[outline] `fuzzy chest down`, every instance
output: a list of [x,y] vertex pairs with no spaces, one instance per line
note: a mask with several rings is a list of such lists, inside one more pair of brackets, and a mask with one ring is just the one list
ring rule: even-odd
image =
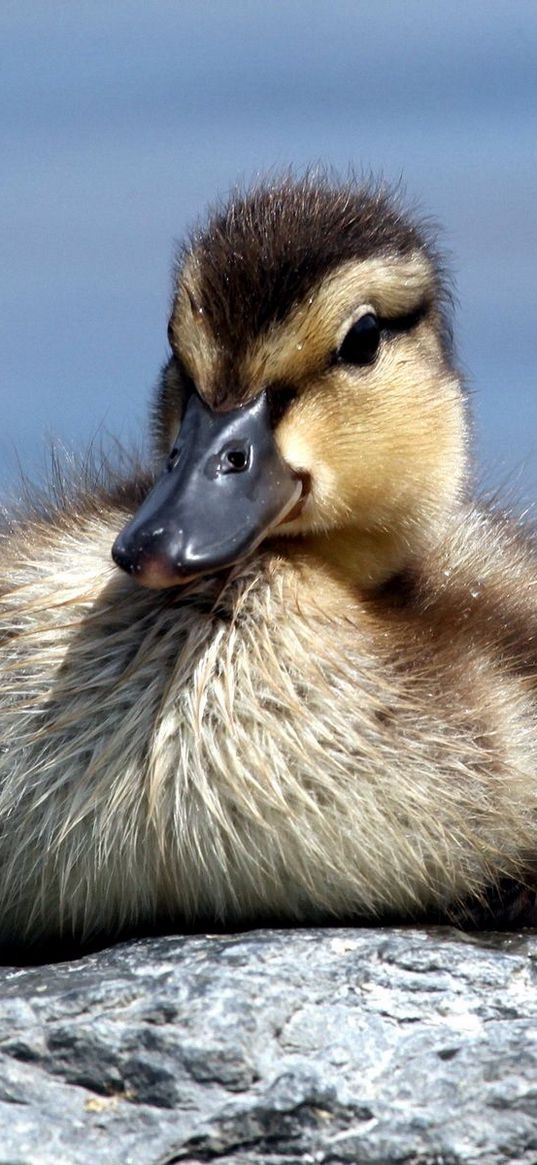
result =
[[[2,663],[3,738],[0,759],[0,861],[2,872],[0,935],[108,931],[165,917],[178,921],[251,919],[257,915],[301,919],[397,912],[405,915],[454,902],[497,877],[517,872],[520,855],[533,845],[520,758],[492,756],[483,732],[483,713],[469,700],[470,676],[464,690],[442,691],[425,659],[414,673],[379,649],[366,614],[326,611],[305,599],[294,580],[264,564],[215,592],[208,588],[162,598],[140,591],[121,579],[71,592],[31,592],[15,634],[6,635]],[[515,693],[505,703],[506,724],[520,715]],[[4,623],[11,624],[8,598]]]

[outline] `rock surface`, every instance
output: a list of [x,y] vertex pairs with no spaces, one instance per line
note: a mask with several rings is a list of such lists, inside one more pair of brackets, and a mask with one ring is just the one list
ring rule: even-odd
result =
[[232,936],[160,938],[130,942],[78,960],[37,967],[0,969],[0,1165],[192,1165],[215,1160],[224,1165],[343,1163],[431,1165],[534,1163],[537,1159],[537,936],[466,936],[452,929],[330,929],[250,932]]

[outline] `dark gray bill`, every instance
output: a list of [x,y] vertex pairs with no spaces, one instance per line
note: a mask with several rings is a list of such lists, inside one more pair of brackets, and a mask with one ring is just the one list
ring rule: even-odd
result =
[[210,409],[195,392],[188,400],[179,434],[167,467],[136,513],[116,539],[112,551],[114,562],[147,586],[176,586],[196,576],[211,573],[234,563],[253,549],[270,529],[283,520],[299,500],[302,489],[301,479],[290,470],[279,454],[271,428],[268,402],[265,393],[260,394],[252,403],[225,413],[218,413]]

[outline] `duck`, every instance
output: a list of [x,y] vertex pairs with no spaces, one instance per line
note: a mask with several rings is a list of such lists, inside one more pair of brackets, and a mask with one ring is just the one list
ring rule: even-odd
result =
[[384,184],[289,173],[232,193],[188,236],[176,261],[166,361],[151,403],[151,462],[91,471],[5,513],[2,526],[0,737],[0,941],[8,945],[72,939],[81,943],[159,927],[179,930],[277,925],[441,921],[466,926],[528,925],[536,921],[537,793],[537,631],[535,538],[530,527],[479,499],[473,482],[468,399],[454,352],[450,280],[433,231]]

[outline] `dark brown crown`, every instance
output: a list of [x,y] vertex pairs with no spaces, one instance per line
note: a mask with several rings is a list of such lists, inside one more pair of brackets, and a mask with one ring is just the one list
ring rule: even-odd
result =
[[274,322],[281,321],[325,276],[346,261],[376,257],[402,257],[419,250],[429,256],[436,274],[434,296],[442,315],[444,339],[450,338],[444,310],[448,298],[441,265],[429,228],[403,212],[398,197],[381,185],[366,186],[309,175],[296,181],[289,177],[273,182],[265,182],[246,194],[237,191],[225,207],[213,211],[204,229],[194,233],[179,255],[179,272],[187,255],[195,255],[199,305],[215,336],[224,342],[231,357],[230,344],[237,353]]

